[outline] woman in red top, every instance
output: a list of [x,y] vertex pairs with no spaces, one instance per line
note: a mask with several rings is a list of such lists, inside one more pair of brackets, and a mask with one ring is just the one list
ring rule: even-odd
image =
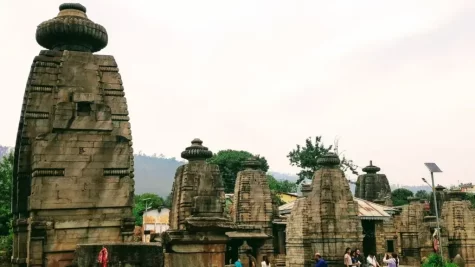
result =
[[108,259],[108,252],[104,245],[99,253],[98,258],[98,262],[102,264],[100,265],[103,267],[107,267]]

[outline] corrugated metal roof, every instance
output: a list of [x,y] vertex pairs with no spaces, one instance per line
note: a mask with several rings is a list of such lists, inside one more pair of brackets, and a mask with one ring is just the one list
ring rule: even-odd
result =
[[[389,220],[392,216],[387,212],[393,212],[396,210],[392,207],[384,206],[365,200],[358,198],[353,198],[358,204],[358,216],[363,220]],[[282,215],[290,213],[296,201],[293,201],[286,204],[279,206],[279,213]]]

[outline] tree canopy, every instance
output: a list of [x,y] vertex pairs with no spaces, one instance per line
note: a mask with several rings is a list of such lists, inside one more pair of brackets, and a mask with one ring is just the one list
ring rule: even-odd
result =
[[270,190],[275,192],[278,193],[293,193],[297,191],[297,184],[293,182],[291,182],[287,180],[278,180],[274,177],[271,175],[267,175],[267,179],[269,184]]
[[154,209],[159,209],[163,207],[164,207],[164,202],[163,198],[153,193],[143,193],[145,194],[135,195],[134,198],[134,207],[133,212],[134,216],[136,219],[136,225],[141,226],[143,223],[143,213],[145,212],[146,206],[147,205],[147,210]]
[[430,200],[430,198],[431,194],[425,190],[419,190],[415,193],[415,197],[416,197],[420,199],[426,200]]
[[329,152],[335,152],[340,158],[341,163],[340,168],[345,172],[348,170],[352,172],[353,174],[358,175],[357,168],[359,167],[353,163],[353,161],[347,158],[338,151],[338,141],[336,140],[334,145],[326,146],[323,144],[321,136],[316,136],[313,143],[311,136],[305,140],[305,145],[302,146],[297,144],[296,148],[289,152],[287,156],[289,160],[291,165],[301,168],[300,172],[297,174],[299,177],[297,185],[306,179],[312,179],[315,172],[321,168],[317,163],[318,158],[322,157],[324,155]]
[[242,165],[243,162],[251,157],[255,156],[259,160],[261,164],[261,170],[267,173],[269,166],[265,157],[261,157],[258,155],[254,155],[251,153],[246,151],[228,150],[222,150],[215,154],[214,154],[212,158],[208,159],[208,163],[210,163],[218,165],[221,173],[224,185],[225,193],[230,193],[234,192],[234,187],[238,172],[244,169]]
[[394,190],[393,190],[391,194],[391,198],[394,206],[400,206],[408,204],[410,202],[406,199],[409,197],[413,197],[414,196],[413,192],[407,189],[403,188],[399,188]]
[[8,235],[10,227],[10,221],[12,216],[11,211],[11,196],[12,186],[13,168],[13,164],[14,156],[13,151],[11,151],[0,159],[0,235]]

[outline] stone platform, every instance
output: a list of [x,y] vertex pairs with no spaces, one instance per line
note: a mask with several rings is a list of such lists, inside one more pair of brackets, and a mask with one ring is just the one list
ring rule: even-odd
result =
[[109,258],[108,267],[117,267],[121,266],[136,267],[163,267],[164,261],[164,256],[162,247],[160,243],[115,243],[109,244],[78,244],[73,262],[73,264],[69,267],[96,267],[98,263],[97,262],[98,255],[103,246],[107,249]]

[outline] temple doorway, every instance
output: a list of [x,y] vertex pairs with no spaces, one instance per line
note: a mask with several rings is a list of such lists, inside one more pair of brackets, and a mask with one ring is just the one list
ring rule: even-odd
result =
[[369,253],[373,253],[377,254],[376,247],[375,223],[375,221],[371,220],[370,220],[362,220],[362,225],[364,237],[363,240],[363,252],[366,257]]

